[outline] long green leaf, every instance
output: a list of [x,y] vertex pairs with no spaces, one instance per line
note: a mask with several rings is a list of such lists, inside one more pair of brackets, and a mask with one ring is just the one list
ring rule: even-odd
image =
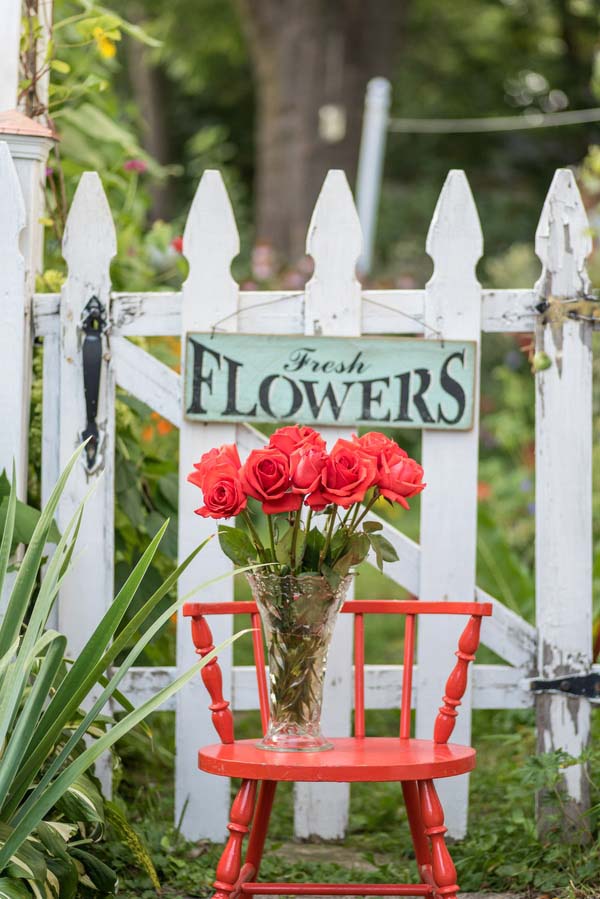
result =
[[[104,707],[136,659],[153,637],[169,619],[174,612],[189,599],[189,594],[178,599],[157,618],[131,650],[123,662],[111,678],[107,685],[76,729],[46,771],[34,790],[12,820],[16,824],[26,815],[28,811],[68,757],[71,751],[96,717]],[[203,589],[242,571],[249,570],[251,566],[247,568],[221,574],[202,585]]]
[[0,699],[0,746],[4,743],[7,735],[14,722],[30,671],[39,638],[58,589],[58,580],[61,569],[61,561],[63,553],[68,552],[70,533],[76,525],[78,514],[76,513],[72,518],[58,544],[54,555],[49,564],[38,595],[15,661],[9,668],[3,680],[3,690]]
[[25,756],[33,736],[35,726],[42,711],[56,673],[62,661],[67,642],[65,637],[57,634],[53,637],[36,678],[34,684],[18,717],[16,725],[11,734],[0,765],[0,806],[6,796],[19,765]]
[[72,470],[80,457],[82,447],[78,447],[71,457],[55,486],[50,497],[41,514],[19,569],[4,616],[0,625],[0,657],[11,646],[18,635],[31,597],[33,592],[48,536],[61,495]]
[[4,869],[11,857],[21,846],[29,834],[76,779],[81,774],[86,770],[106,751],[141,721],[158,708],[187,683],[224,648],[249,631],[244,630],[227,639],[183,674],[113,726],[110,730],[91,745],[66,768],[36,801],[14,829],[0,850],[0,872]]
[[[99,674],[107,668],[103,658],[105,651],[128,608],[136,591],[154,556],[168,524],[168,520],[158,531],[76,660],[56,691],[36,729],[35,748],[21,768],[15,780],[12,793],[5,808],[8,815],[12,814],[53,746],[64,725],[96,682]],[[50,564],[55,561],[54,556]]]
[[13,537],[15,521],[17,496],[16,493],[16,475],[14,463],[13,463],[11,488],[9,496],[7,512],[4,527],[2,541],[0,548],[0,597],[2,594],[9,561]]

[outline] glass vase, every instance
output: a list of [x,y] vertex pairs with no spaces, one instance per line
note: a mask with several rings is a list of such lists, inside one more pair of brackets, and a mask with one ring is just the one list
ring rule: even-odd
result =
[[280,576],[270,573],[257,572],[247,575],[262,620],[268,651],[270,720],[267,732],[259,744],[260,748],[276,751],[321,751],[333,747],[321,734],[321,718],[323,691],[328,651],[338,613],[345,599],[352,577],[343,578],[335,590],[326,578],[316,575]]

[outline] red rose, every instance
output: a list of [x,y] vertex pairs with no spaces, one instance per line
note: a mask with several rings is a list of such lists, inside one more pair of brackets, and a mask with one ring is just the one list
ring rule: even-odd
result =
[[330,502],[347,509],[350,505],[363,500],[367,491],[373,484],[377,475],[377,468],[375,459],[364,451],[355,443],[340,438],[335,444],[325,464],[321,477],[321,483],[315,492],[307,498],[307,504],[318,511],[322,510]]
[[380,470],[384,459],[394,459],[400,456],[407,457],[407,453],[393,440],[378,432],[369,432],[360,437],[353,436],[353,442],[360,446],[363,451],[376,459],[378,468]]
[[283,427],[274,432],[269,441],[269,446],[275,447],[287,456],[291,456],[292,452],[301,446],[310,446],[318,449],[325,450],[326,443],[318,432],[307,426],[294,425]]
[[[205,474],[202,487],[204,506],[194,511],[199,515],[215,519],[229,518],[237,515],[247,506],[247,499],[238,473],[232,465],[226,462],[211,467]],[[188,478],[193,484],[197,473],[193,472]]]
[[427,486],[422,482],[423,474],[423,468],[413,458],[398,454],[396,458],[384,459],[379,473],[377,482],[381,495],[392,501],[401,504],[405,509],[410,509],[407,499],[421,492]]
[[272,445],[261,449],[253,450],[249,455],[241,470],[240,474],[243,488],[247,494],[261,501],[263,510],[267,514],[292,511],[298,509],[302,502],[302,497],[290,492],[290,471],[289,458],[281,451]]
[[203,455],[198,463],[194,463],[194,471],[188,475],[188,481],[203,489],[204,480],[207,473],[216,465],[230,464],[234,471],[239,471],[241,464],[238,451],[234,444],[225,444],[220,447],[212,449]]
[[290,455],[290,472],[292,488],[292,492],[306,494],[315,491],[319,484],[324,466],[327,460],[327,454],[324,450],[308,445],[302,445]]

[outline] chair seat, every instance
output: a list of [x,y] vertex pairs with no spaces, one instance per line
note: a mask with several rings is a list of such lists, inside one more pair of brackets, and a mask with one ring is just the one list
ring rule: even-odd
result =
[[212,744],[200,750],[198,756],[199,769],[217,775],[255,780],[325,782],[370,782],[423,780],[447,777],[465,773],[474,769],[476,752],[473,748],[455,744],[439,744],[426,740],[375,737],[332,739],[333,749],[319,752],[278,752],[257,748],[257,739],[242,740],[229,744]]

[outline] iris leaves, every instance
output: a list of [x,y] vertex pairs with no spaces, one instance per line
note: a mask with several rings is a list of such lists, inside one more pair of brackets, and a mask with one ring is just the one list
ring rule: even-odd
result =
[[[65,659],[66,639],[46,625],[63,579],[67,577],[85,504],[85,499],[61,535],[56,532],[55,513],[70,472],[80,457],[80,448],[73,455],[42,512],[28,518],[27,547],[19,566],[0,625],[0,888],[0,898],[17,899],[34,896],[76,897],[79,882],[108,893],[115,888],[115,875],[81,844],[70,846],[69,840],[83,828],[87,836],[103,833],[103,802],[86,772],[102,754],[189,681],[215,656],[217,649],[136,709],[119,693],[119,685],[148,642],[189,596],[176,600],[158,616],[152,614],[202,548],[203,543],[175,570],[125,625],[126,616],[169,523],[160,528],[75,661]],[[0,592],[5,586],[11,551],[23,539],[16,527],[18,509],[14,475],[9,492],[1,489]],[[110,698],[120,704],[126,714],[110,728],[99,717]],[[46,544],[57,542],[52,556],[41,573]]]

